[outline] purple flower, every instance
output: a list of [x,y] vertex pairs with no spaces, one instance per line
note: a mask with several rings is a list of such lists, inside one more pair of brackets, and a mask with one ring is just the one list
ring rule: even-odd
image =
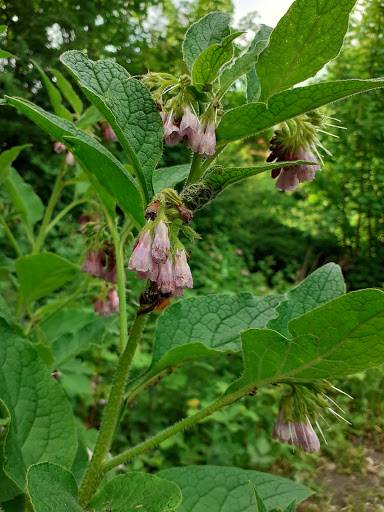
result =
[[170,249],[170,241],[168,235],[168,228],[166,224],[162,220],[161,219],[157,225],[156,225],[154,233],[155,234],[152,246],[152,256],[155,263],[165,263],[168,257]]
[[197,117],[193,114],[189,107],[185,107],[183,110],[183,114],[180,125],[180,137],[185,139],[189,141],[193,140],[195,134],[198,130],[199,125],[199,121]]
[[190,268],[187,261],[186,254],[184,250],[176,250],[175,257],[175,264],[174,268],[175,284],[178,293],[181,293],[181,290],[187,287],[189,288],[193,288],[193,280]]
[[283,411],[280,410],[278,418],[272,430],[271,437],[278,440],[282,443],[286,443],[297,446],[298,448],[302,448],[309,453],[318,452],[320,449],[320,443],[317,435],[309,421],[298,423],[299,422],[287,423],[285,420]]
[[66,149],[65,145],[58,141],[56,142],[54,142],[53,147],[54,151],[58,154],[62,153],[60,152],[66,151]]
[[152,245],[152,239],[151,234],[148,229],[143,235],[141,235],[133,251],[128,264],[128,269],[132,271],[136,271],[139,278],[145,280],[149,278],[153,270],[153,263],[151,251]]
[[204,134],[202,136],[199,146],[199,155],[206,158],[211,158],[214,156],[216,148],[216,135],[215,133],[216,127],[213,121],[206,126]]
[[105,271],[104,280],[107,282],[113,283],[117,283],[117,266],[115,256],[114,254],[108,256],[108,258],[107,267]]
[[118,140],[116,135],[113,129],[110,124],[106,124],[102,126],[101,131],[106,141],[111,141],[115,142]]
[[187,148],[192,150],[194,152],[199,152],[200,143],[204,133],[204,128],[203,126],[199,121],[196,130],[192,132],[192,133],[189,138],[189,142]]
[[73,166],[75,165],[75,159],[74,154],[68,151],[66,155],[66,157],[65,161],[66,165]]
[[312,182],[315,178],[316,173],[320,168],[320,166],[317,159],[308,147],[307,149],[300,147],[295,155],[288,151],[283,152],[281,148],[275,148],[273,152],[267,160],[268,161],[272,161],[277,158],[277,162],[282,161],[293,161],[298,160],[314,162],[317,165],[307,165],[303,164],[281,168],[282,169],[274,169],[271,174],[274,179],[278,177],[276,184],[276,189],[282,191],[288,192],[297,189],[299,184],[307,181]]
[[97,299],[93,311],[97,312],[100,317],[106,317],[119,312],[119,300],[117,292],[114,288],[110,288],[107,294],[107,298],[104,300]]
[[82,271],[88,275],[99,278],[104,279],[104,275],[105,271],[104,269],[105,261],[105,256],[104,252],[100,249],[99,251],[87,251],[86,257],[82,266]]
[[172,259],[168,258],[165,263],[160,264],[159,274],[158,276],[157,283],[161,292],[168,294],[173,294],[175,290],[174,267]]
[[180,136],[180,130],[179,126],[175,123],[175,118],[172,112],[170,112],[164,122],[164,116],[163,118],[163,122],[165,134],[164,135],[164,143],[172,146],[176,146],[182,139]]

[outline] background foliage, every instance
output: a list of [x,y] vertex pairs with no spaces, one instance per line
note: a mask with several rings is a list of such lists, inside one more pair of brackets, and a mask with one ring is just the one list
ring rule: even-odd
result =
[[[290,194],[277,192],[269,176],[263,174],[232,187],[197,215],[194,226],[204,239],[198,246],[191,246],[194,256],[191,261],[196,284],[190,295],[199,294],[250,291],[258,295],[284,292],[327,261],[336,261],[342,266],[349,290],[383,286],[384,235],[383,198],[384,97],[382,91],[373,91],[333,105],[325,113],[340,120],[346,131],[329,130],[340,139],[324,135],[322,143],[333,153],[315,181]],[[216,423],[208,421],[165,442],[156,450],[135,461],[131,469],[156,469],[187,464],[237,465],[244,468],[266,470],[326,489],[329,497],[302,506],[302,510],[378,511],[384,500],[381,484],[384,468],[383,439],[383,370],[373,370],[339,382],[339,387],[358,398],[353,402],[345,400],[352,427],[333,425],[327,435],[330,447],[324,446],[320,456],[292,453],[289,447],[271,441],[269,433],[275,418],[277,389],[265,390],[258,395],[257,410],[250,398],[215,414]],[[91,59],[114,58],[133,75],[154,71],[182,72],[181,44],[186,26],[212,10],[234,12],[231,0],[217,0],[174,3],[170,1],[62,1],[59,6],[50,0],[23,1],[4,2],[0,10],[0,25],[8,25],[8,32],[0,38],[1,47],[20,58],[0,60],[0,95],[22,96],[50,110],[49,99],[34,61],[47,72],[53,67],[69,77],[58,61],[59,55],[69,49],[83,49]],[[203,388],[207,404],[225,389],[229,374],[237,366],[240,374],[241,362],[235,355],[227,358],[192,363],[186,372],[176,371],[161,382],[161,394],[156,386],[150,388],[132,405],[129,430],[123,428],[115,443],[122,449],[128,440],[138,442],[199,407]],[[92,448],[113,366],[117,360],[113,323],[89,350],[62,367],[60,380],[78,417],[86,444]],[[339,60],[329,64],[325,72],[329,79],[365,78],[384,75],[384,4],[382,0],[363,1],[358,4]],[[0,125],[1,149],[29,143],[13,166],[45,202],[60,165],[60,157],[53,153],[51,140],[15,109],[7,109],[7,122]],[[80,262],[84,248],[75,222],[82,211],[80,206],[65,217],[65,223],[52,230],[47,240],[47,248],[73,262]],[[231,145],[218,159],[223,166],[253,165],[266,159],[271,132]],[[154,323],[151,319],[152,324],[136,361],[135,373],[139,374],[149,365]],[[239,81],[225,98],[226,108],[244,103],[245,82]],[[186,152],[181,148],[164,152],[162,165],[186,164]],[[10,223],[20,239],[27,243],[26,235],[17,221],[19,212],[11,212]],[[0,285],[5,302],[11,302],[13,291],[9,278],[4,278]],[[1,240],[0,267],[7,268],[11,248]],[[88,284],[77,304],[88,301],[90,316],[92,290]],[[142,286],[129,275],[128,286],[136,297]],[[70,320],[63,318],[63,335],[71,336]],[[253,28],[256,18],[241,21],[241,29]],[[73,199],[65,189],[61,199],[62,207]],[[108,143],[118,158],[123,159],[119,147]],[[1,207],[9,214],[9,205],[4,195]],[[215,387],[210,386],[212,372],[218,375]],[[49,337],[49,322],[43,331]]]

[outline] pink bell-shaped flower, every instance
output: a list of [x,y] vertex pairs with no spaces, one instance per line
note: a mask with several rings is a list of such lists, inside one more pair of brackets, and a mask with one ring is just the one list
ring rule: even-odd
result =
[[278,419],[273,427],[271,437],[278,440],[282,443],[286,443],[302,448],[309,453],[318,452],[320,449],[320,443],[317,435],[309,421],[309,419],[305,422],[297,422],[289,423],[285,421],[283,410],[280,410]]
[[190,268],[188,264],[186,254],[184,250],[176,250],[175,257],[174,273],[176,289],[193,288],[193,280]]
[[159,273],[157,283],[161,292],[167,294],[173,294],[175,290],[174,267],[172,259],[168,258],[165,263],[160,264]]
[[105,271],[104,267],[105,263],[105,254],[101,249],[97,251],[87,251],[86,257],[82,266],[82,271],[88,275],[99,278],[104,279],[104,275]]
[[136,246],[133,251],[129,261],[128,268],[129,270],[137,272],[137,277],[144,280],[149,279],[151,274],[153,270],[152,250],[152,239],[151,235],[150,230],[146,230],[143,236],[141,235]]
[[166,224],[161,219],[155,227],[153,243],[152,244],[152,256],[155,263],[165,263],[168,257],[170,249],[170,241],[168,235],[168,228]]
[[201,139],[199,147],[199,155],[208,159],[213,157],[215,153],[216,149],[216,135],[215,133],[216,127],[213,121],[206,126],[205,131]]

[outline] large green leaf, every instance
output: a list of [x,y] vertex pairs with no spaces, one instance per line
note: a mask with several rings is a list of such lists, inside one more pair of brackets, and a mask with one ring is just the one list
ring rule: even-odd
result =
[[[254,102],[259,100],[261,92],[261,86],[260,81],[257,75],[255,66],[254,65],[247,75],[247,102]],[[255,37],[253,44],[257,44],[259,41],[263,41],[263,50],[268,44],[270,35],[273,29],[266,25],[262,25]]]
[[103,341],[107,326],[111,323],[112,318],[100,318],[95,315],[93,321],[81,328],[81,329],[64,334],[55,340],[52,345],[52,353],[54,357],[52,368],[56,369],[58,368],[69,359],[82,352],[88,348],[91,343],[94,344],[101,345]]
[[384,78],[363,80],[355,79],[314,84],[306,87],[300,87],[275,94],[269,99],[268,104],[262,103],[251,103],[229,110],[223,117],[217,131],[218,144],[221,145],[256,134],[281,122],[338,100],[346,98],[352,95],[378,88],[384,87]]
[[70,468],[75,456],[77,444],[76,430],[72,410],[59,384],[55,381],[31,344],[13,332],[4,320],[0,319],[0,369],[0,397],[6,405],[11,417],[10,426],[4,449],[4,469],[7,475],[23,490],[25,485],[25,470],[32,464],[42,461],[50,461]]
[[264,101],[277,92],[284,90],[313,76],[330,60],[338,55],[348,26],[349,14],[357,0],[296,0],[271,34],[269,45],[260,56],[256,68],[261,85],[261,99]]
[[23,296],[26,302],[35,301],[47,295],[57,289],[76,276],[79,272],[79,267],[53,253],[47,252],[39,254],[23,256],[17,259],[15,263],[16,271]]
[[254,484],[262,499],[269,508],[284,508],[295,498],[299,503],[313,493],[310,489],[293,481],[265,473],[233,467],[207,466],[186,466],[188,467],[172,468],[161,471],[157,474],[165,479],[175,482],[180,488],[183,496],[183,500],[178,512],[228,512],[255,512],[256,501],[250,483]]
[[291,337],[287,326],[291,320],[300,316],[316,308],[345,293],[345,285],[340,266],[333,263],[328,263],[314,272],[295,288],[288,292],[286,300],[282,301],[276,309],[278,317],[271,320],[267,323],[267,328],[274,330],[286,337]]
[[200,54],[210,46],[221,42],[224,38],[228,36],[230,32],[229,26],[230,18],[229,14],[221,12],[214,12],[207,15],[191,25],[185,35],[185,38],[183,44],[183,53],[184,59],[190,69],[192,69],[194,62]]
[[58,465],[46,462],[30,466],[27,476],[27,490],[34,508],[35,512],[84,512],[78,503],[78,491],[77,484],[74,477],[70,471]]
[[[1,501],[7,501],[13,498],[18,495],[22,492],[20,488],[6,475],[3,468],[5,460],[4,454],[4,450],[7,437],[9,432],[10,424],[11,417],[9,411],[4,402],[0,398],[0,497]],[[21,454],[22,453],[18,452],[18,456],[21,461]]]
[[196,83],[204,84],[213,82],[219,75],[220,71],[224,64],[231,60],[233,56],[233,46],[232,41],[244,32],[237,32],[229,35],[220,43],[210,46],[200,54],[193,64],[192,75],[193,83],[198,84]]
[[153,172],[162,154],[163,124],[156,104],[147,88],[137,80],[131,77],[125,69],[113,61],[90,61],[85,55],[78,51],[68,51],[61,56],[61,60],[77,80],[84,93],[105,117],[112,127],[126,152],[134,169],[141,188],[147,201],[152,197],[153,191],[152,178]]
[[44,85],[48,92],[52,106],[56,115],[63,119],[72,122],[72,115],[64,105],[62,105],[62,99],[61,95],[59,91],[53,84],[49,77],[45,73],[41,66],[34,61],[32,61],[34,65],[38,70],[42,78]]
[[[144,223],[143,205],[138,187],[134,179],[129,174],[121,163],[103,146],[87,133],[77,128],[71,123],[43,110],[32,103],[22,99],[6,97],[7,102],[11,105],[17,108],[25,114],[32,120],[56,139],[69,146],[69,141],[65,140],[65,137],[75,137],[77,141],[84,142],[78,154],[84,165],[93,176],[116,201],[123,210],[129,214],[140,224]],[[85,153],[85,148],[89,148],[89,152]],[[102,165],[106,166],[106,173]],[[74,141],[70,139],[71,144]],[[76,151],[76,147],[72,150]]]
[[281,381],[306,381],[314,379],[328,379],[355,373],[384,364],[384,292],[367,289],[344,295],[289,322],[289,330],[293,339],[288,339],[275,331],[256,329],[245,330],[241,335],[244,355],[244,375],[227,390],[227,395],[244,387],[244,390]]
[[80,98],[73,88],[69,81],[64,77],[60,71],[55,69],[51,69],[52,74],[56,77],[57,85],[63,95],[67,100],[70,104],[77,115],[80,116],[83,110],[83,104]]
[[265,327],[268,321],[275,316],[275,308],[283,297],[277,296],[257,297],[249,293],[243,293],[236,295],[211,295],[182,300],[167,309],[158,322],[153,353],[152,363],[146,373],[128,385],[128,393],[143,386],[169,368],[180,366],[191,360],[236,352],[240,350],[240,332],[251,327]]
[[0,157],[0,185],[9,175],[10,167],[13,162],[18,156],[21,151],[25,148],[31,146],[28,144],[19,146],[15,146],[8,150],[1,152]]
[[186,179],[190,171],[190,164],[182,164],[169,167],[162,168],[156,169],[153,178],[154,188],[155,194],[166,188],[174,188],[176,184],[177,184]]
[[5,182],[5,186],[17,212],[20,216],[23,222],[32,234],[34,226],[39,220],[41,220],[44,214],[44,206],[40,198],[34,191],[33,187],[29,184],[25,182],[15,169],[11,168],[8,177]]
[[221,97],[232,83],[243,75],[246,74],[253,68],[257,61],[259,55],[268,43],[269,36],[272,30],[271,28],[265,25],[262,25],[256,35],[254,39],[245,52],[242,53],[234,62],[231,67],[224,70],[220,77],[220,89],[218,93],[218,97]]
[[107,482],[87,506],[88,512],[104,512],[110,508],[114,512],[136,512],[139,510],[143,512],[169,512],[175,510],[180,503],[182,498],[180,490],[176,484],[167,480],[150,474],[140,473],[127,473],[124,475],[120,475]]

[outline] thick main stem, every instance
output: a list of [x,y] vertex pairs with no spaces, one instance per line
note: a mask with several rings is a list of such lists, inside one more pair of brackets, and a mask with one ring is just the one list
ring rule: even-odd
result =
[[199,422],[216,411],[232,403],[240,398],[244,395],[244,389],[237,392],[220,398],[205,408],[191,416],[184,419],[159,433],[155,436],[120,454],[114,457],[103,465],[103,472],[105,473],[119,465],[125,463],[140,454],[154,447],[166,439],[191,426]]
[[103,477],[102,466],[111,446],[115,430],[117,425],[122,398],[130,367],[146,321],[146,315],[137,315],[126,347],[120,359],[111,390],[93,455],[86,472],[79,493],[79,502],[82,507],[85,507],[95,493]]
[[50,221],[57,201],[62,189],[64,185],[64,176],[67,166],[64,162],[60,170],[58,175],[50,198],[48,203],[42,223],[40,227],[39,233],[33,248],[32,254],[37,254],[39,251],[46,235],[48,226]]
[[191,168],[189,176],[188,175],[187,185],[197,182],[200,178],[202,173],[201,169],[201,165],[202,157],[200,157],[198,153],[194,153],[192,159]]

